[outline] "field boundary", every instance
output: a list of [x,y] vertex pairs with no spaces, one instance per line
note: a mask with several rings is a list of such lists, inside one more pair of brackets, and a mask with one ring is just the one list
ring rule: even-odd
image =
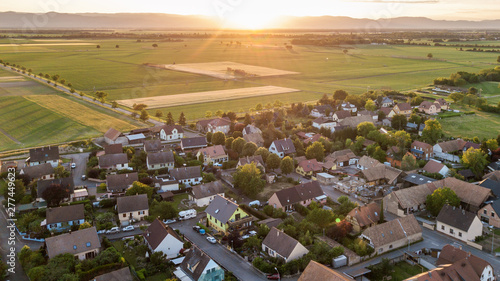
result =
[[1,127],[0,129],[0,133],[1,133],[14,142],[18,144],[22,144],[21,142],[12,136],[4,130]]

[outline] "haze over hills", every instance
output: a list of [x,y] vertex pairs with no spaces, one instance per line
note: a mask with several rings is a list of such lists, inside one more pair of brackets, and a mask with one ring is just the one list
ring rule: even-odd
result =
[[[218,29],[222,27],[228,28],[228,24],[217,19],[206,16],[151,13],[119,13],[115,14],[95,13],[68,14],[54,12],[43,14],[8,12],[0,12],[0,28],[9,29],[98,29],[186,29]],[[301,17],[283,16],[272,23],[268,29],[304,29],[315,30],[320,29],[333,30],[337,29],[342,30],[349,29],[363,31],[374,31],[382,29],[471,29],[479,30],[490,29],[500,29],[500,20],[469,21],[463,20],[456,21],[434,20],[423,17],[402,17],[376,20],[334,16],[308,17]]]

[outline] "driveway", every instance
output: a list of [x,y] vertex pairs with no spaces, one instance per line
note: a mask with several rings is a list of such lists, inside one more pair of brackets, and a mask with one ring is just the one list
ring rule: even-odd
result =
[[79,153],[77,154],[67,154],[62,157],[71,159],[71,163],[75,163],[76,164],[76,168],[75,169],[71,169],[71,173],[74,181],[75,186],[82,186],[87,185],[90,183],[87,181],[82,181],[81,176],[85,174],[86,170],[86,164],[87,164],[90,153]]

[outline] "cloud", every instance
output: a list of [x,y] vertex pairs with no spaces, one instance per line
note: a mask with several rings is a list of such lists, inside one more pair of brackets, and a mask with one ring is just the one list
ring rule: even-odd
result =
[[344,0],[344,2],[357,2],[376,3],[394,3],[409,4],[428,3],[439,3],[439,0]]

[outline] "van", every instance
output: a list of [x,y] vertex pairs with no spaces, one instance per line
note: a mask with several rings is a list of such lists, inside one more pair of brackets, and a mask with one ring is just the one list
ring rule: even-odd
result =
[[195,209],[189,209],[191,210],[187,210],[179,212],[179,220],[185,220],[189,219],[194,218],[196,217],[197,213]]
[[248,205],[251,207],[255,207],[257,208],[261,206],[259,205],[261,205],[259,200],[257,200],[250,202]]

